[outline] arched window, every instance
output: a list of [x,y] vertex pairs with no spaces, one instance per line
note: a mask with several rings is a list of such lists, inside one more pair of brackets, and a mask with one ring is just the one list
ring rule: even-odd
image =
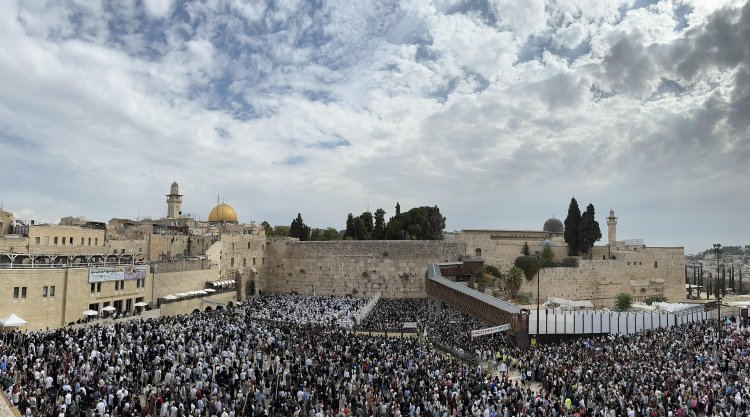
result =
[[475,251],[475,255],[478,256],[482,256],[482,253],[481,248],[476,248]]

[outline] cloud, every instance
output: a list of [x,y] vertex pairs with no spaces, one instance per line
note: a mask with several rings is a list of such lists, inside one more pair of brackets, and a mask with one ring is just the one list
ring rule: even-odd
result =
[[[346,213],[377,207],[439,205],[453,230],[465,227],[539,227],[552,212],[563,213],[572,194],[630,218],[631,234],[655,242],[696,245],[707,230],[697,225],[693,236],[673,228],[656,237],[647,235],[656,223],[680,211],[685,218],[700,218],[709,206],[695,201],[737,201],[721,206],[726,219],[746,203],[749,116],[748,5],[731,0],[713,2],[693,1],[567,0],[518,2],[505,0],[328,2],[284,1],[141,2],[124,0],[116,2],[0,2],[0,80],[0,165],[14,175],[0,175],[5,207],[32,207],[41,219],[83,214],[91,219],[165,215],[162,197],[173,178],[179,181],[187,212],[208,213],[218,192],[239,211],[241,220],[264,220],[285,225],[300,211],[311,225],[342,227]],[[726,239],[738,239],[736,232],[726,231]],[[652,219],[638,214],[647,206]]]

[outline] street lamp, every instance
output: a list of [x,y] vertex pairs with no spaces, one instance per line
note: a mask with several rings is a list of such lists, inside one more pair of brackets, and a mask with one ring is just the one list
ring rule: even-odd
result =
[[540,329],[539,325],[540,315],[540,273],[541,265],[540,263],[541,255],[539,251],[536,251],[535,253],[537,264],[537,297],[536,320],[536,340],[537,346],[539,345],[540,335]]
[[721,244],[713,244],[714,249],[716,256],[717,269],[716,290],[716,296],[718,308],[718,335],[719,343],[721,343],[721,334],[722,326],[721,309],[720,286],[719,256],[721,249]]

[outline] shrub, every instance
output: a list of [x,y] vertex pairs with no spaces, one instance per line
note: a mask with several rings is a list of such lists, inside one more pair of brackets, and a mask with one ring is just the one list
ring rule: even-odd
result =
[[625,292],[617,294],[614,308],[619,311],[626,311],[631,307],[633,299],[631,294]]
[[556,266],[561,267],[578,267],[579,265],[579,258],[575,257],[566,257],[561,260],[561,261],[556,263]]
[[475,286],[473,282],[468,282],[467,287],[471,289],[475,289]]
[[500,271],[497,267],[491,265],[487,265],[484,269],[486,273],[487,273],[495,277],[500,278],[502,277],[502,273]]
[[645,304],[650,305],[655,302],[666,302],[667,300],[666,296],[660,295],[654,295],[650,296],[645,299]]
[[531,302],[531,293],[518,293],[516,297],[516,301],[520,304],[530,304]]
[[539,268],[536,258],[533,256],[520,256],[515,259],[514,265],[523,271],[525,276],[527,280],[531,280],[537,272]]

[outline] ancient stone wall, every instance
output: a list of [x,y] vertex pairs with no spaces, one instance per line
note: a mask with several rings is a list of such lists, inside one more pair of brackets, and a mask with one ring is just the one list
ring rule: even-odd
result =
[[369,297],[379,292],[386,298],[403,297],[426,297],[424,284],[426,267],[432,263],[455,261],[465,253],[465,244],[458,242],[434,241],[355,241],[303,242],[287,240],[273,240],[267,246],[268,261],[261,273],[264,277],[259,279],[266,291],[285,293],[295,291],[300,294],[337,295],[349,294],[360,297]]
[[[550,296],[565,298],[571,300],[591,300],[598,307],[612,307],[617,294],[623,292],[632,294],[636,301],[642,301],[650,295],[662,294],[671,302],[685,301],[684,272],[684,265],[682,248],[645,248],[638,252],[618,252],[615,260],[581,260],[578,268],[545,268],[540,271],[540,296],[543,303]],[[523,279],[523,283],[519,292],[530,294],[535,303],[537,291],[536,275],[532,280]]]

